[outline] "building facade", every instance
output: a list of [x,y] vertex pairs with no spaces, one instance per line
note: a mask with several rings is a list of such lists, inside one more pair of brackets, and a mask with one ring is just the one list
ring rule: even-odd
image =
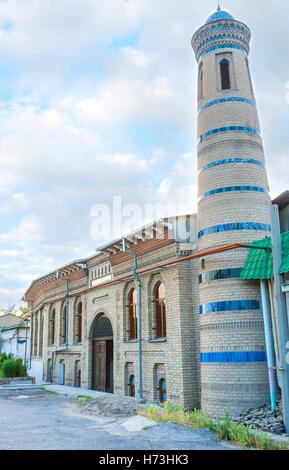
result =
[[[43,380],[52,382],[127,395],[139,396],[138,285],[133,274],[134,260],[132,255],[123,252],[121,239],[100,248],[101,252],[87,259],[72,263],[33,282],[26,294],[32,310],[32,368],[43,367]],[[126,246],[137,254],[141,282],[143,399],[151,401],[171,400],[189,408],[200,407],[200,379],[198,272],[197,261],[183,259],[196,251],[196,215],[184,218],[187,236],[181,239],[172,224],[162,221],[135,232],[126,237]]]
[[[270,199],[260,127],[248,60],[251,33],[247,26],[219,8],[193,36],[192,43],[198,64],[198,215],[184,217],[174,222],[163,219],[125,237],[125,248],[136,253],[140,288],[135,275],[133,255],[124,252],[121,238],[102,247],[92,257],[72,263],[34,281],[26,293],[32,312],[32,364],[43,368],[43,379],[53,382],[134,396],[140,395],[140,363],[142,367],[142,392],[144,400],[159,401],[171,400],[188,408],[202,408],[206,413],[220,416],[263,404],[269,399],[269,390],[263,320],[259,284],[241,280],[240,275],[248,253],[245,247],[229,250],[232,244],[247,244],[271,234]],[[138,304],[141,291],[141,333],[139,329],[140,308]]]
[[29,321],[17,316],[13,314],[7,314],[0,317],[0,354],[6,353],[7,355],[11,354],[16,359],[21,358],[24,364],[27,363],[28,359],[30,355],[30,332]]
[[[281,233],[289,232],[289,191],[287,190],[276,198],[272,203],[278,205],[279,208],[280,226]],[[282,286],[282,291],[286,297],[286,301],[288,318],[289,320],[289,273],[284,273],[284,282]]]

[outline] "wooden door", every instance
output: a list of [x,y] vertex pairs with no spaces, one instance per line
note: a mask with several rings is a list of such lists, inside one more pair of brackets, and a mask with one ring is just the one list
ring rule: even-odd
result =
[[99,340],[93,342],[93,375],[92,373],[93,379],[93,389],[96,390],[105,392],[106,384],[106,341],[97,341]]

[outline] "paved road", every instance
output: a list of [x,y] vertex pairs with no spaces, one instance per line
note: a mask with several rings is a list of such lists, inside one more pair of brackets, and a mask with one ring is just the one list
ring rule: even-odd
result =
[[147,429],[133,430],[131,426],[123,425],[128,423],[127,418],[95,416],[88,416],[81,414],[79,406],[73,398],[61,395],[57,395],[41,390],[28,390],[6,391],[0,390],[1,425],[0,440],[0,449],[11,450],[34,449],[49,450],[189,450],[193,449],[204,450],[228,450],[237,449],[230,445],[218,441],[214,434],[203,430],[199,431],[190,430],[171,423],[156,425]]

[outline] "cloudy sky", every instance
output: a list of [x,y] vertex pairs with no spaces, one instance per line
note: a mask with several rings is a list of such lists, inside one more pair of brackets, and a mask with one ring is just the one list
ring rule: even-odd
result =
[[[190,42],[193,33],[217,7],[215,0],[47,0],[0,0],[0,259],[0,307],[6,307],[20,299],[32,279],[68,262],[92,254],[97,246],[105,241],[91,229],[94,204],[107,204],[110,208],[114,196],[121,196],[123,204],[139,204],[141,208],[153,203],[174,204],[178,213],[196,210],[196,65]],[[249,26],[253,32],[251,66],[264,140],[272,197],[289,187],[288,140],[289,83],[288,32],[289,3],[281,0],[223,0],[222,7]]]

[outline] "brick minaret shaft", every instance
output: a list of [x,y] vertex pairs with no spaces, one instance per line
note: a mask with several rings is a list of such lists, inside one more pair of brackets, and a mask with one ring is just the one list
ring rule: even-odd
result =
[[[193,36],[192,43],[198,65],[198,249],[202,250],[236,242],[249,243],[270,235],[270,201],[261,134],[248,60],[250,36],[250,31],[246,25],[234,19],[230,14],[219,9]],[[245,248],[205,259],[200,265],[200,293],[201,379],[202,410],[210,414],[221,417],[227,410],[230,414],[265,403],[269,393],[263,322],[262,317],[259,282],[248,282],[240,280],[240,273],[248,253]]]

